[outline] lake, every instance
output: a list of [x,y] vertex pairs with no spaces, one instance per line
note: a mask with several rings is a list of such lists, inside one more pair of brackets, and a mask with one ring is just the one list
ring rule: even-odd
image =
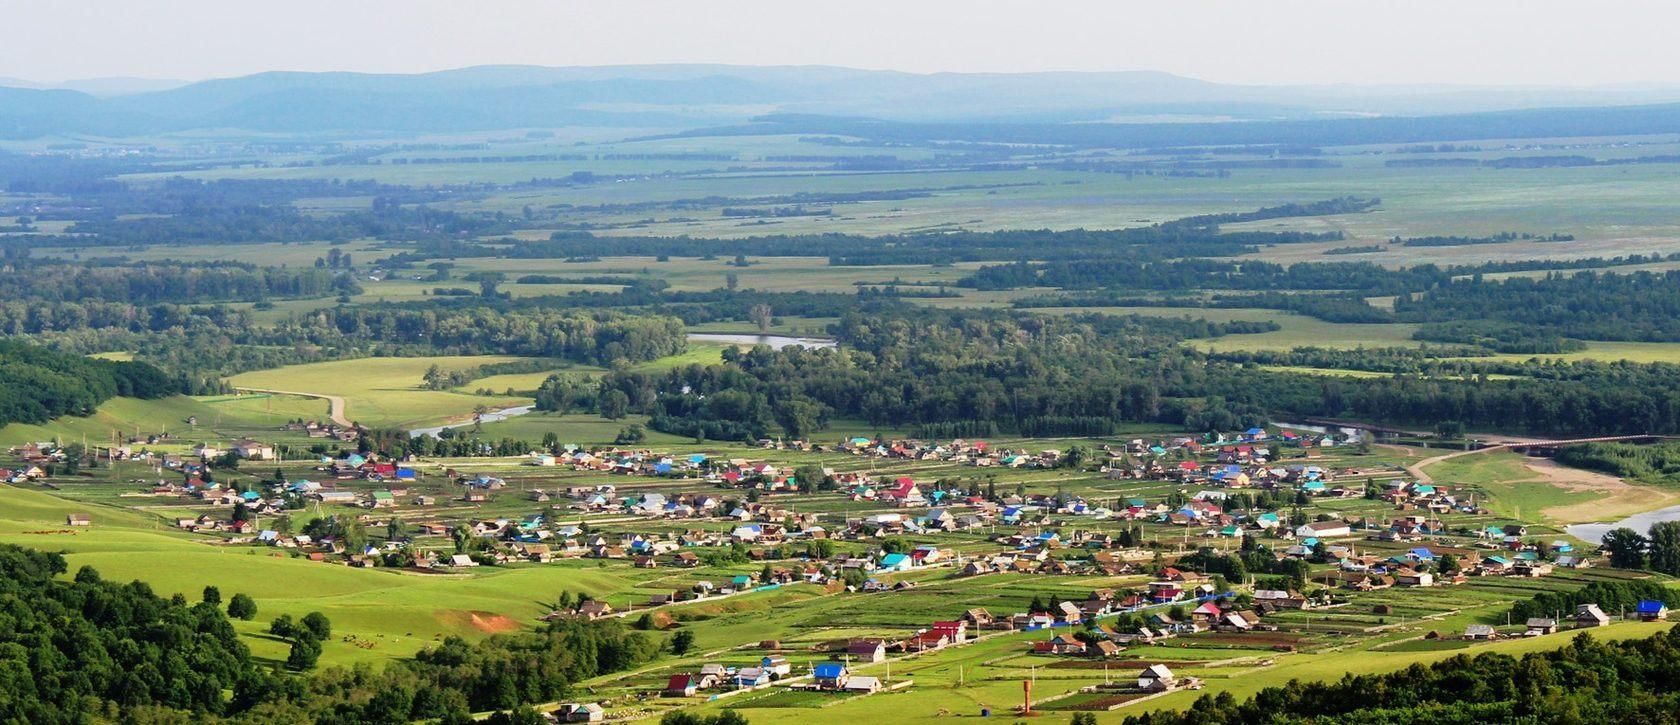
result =
[[833,339],[760,334],[718,333],[688,333],[687,340],[695,342],[703,342],[724,343],[749,346],[767,345],[776,350],[791,346],[799,346],[813,348],[834,348],[837,344]]

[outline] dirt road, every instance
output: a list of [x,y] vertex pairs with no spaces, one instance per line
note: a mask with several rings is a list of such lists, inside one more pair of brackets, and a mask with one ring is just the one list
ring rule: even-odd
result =
[[329,417],[332,422],[342,427],[351,427],[352,423],[346,416],[347,404],[342,396],[295,391],[288,391],[268,389],[235,387],[235,390],[243,392],[289,395],[314,398],[327,400],[329,404]]

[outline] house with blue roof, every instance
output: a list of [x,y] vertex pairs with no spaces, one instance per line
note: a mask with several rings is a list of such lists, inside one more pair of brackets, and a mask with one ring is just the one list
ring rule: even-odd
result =
[[771,680],[770,673],[763,668],[754,667],[750,668],[743,668],[735,674],[735,683],[737,687],[742,688],[755,687],[769,684]]
[[838,662],[824,662],[816,665],[813,671],[814,682],[819,688],[833,690],[843,688],[849,678],[849,674],[845,665]]
[[878,571],[907,571],[911,569],[913,562],[907,554],[899,553],[892,553],[884,555],[878,567]]
[[1647,600],[1640,601],[1636,609],[1636,613],[1641,621],[1648,622],[1666,620],[1668,613],[1668,609],[1665,603],[1659,600]]

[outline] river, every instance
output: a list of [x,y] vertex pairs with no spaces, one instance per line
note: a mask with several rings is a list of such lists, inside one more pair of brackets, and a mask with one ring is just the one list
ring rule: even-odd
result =
[[688,333],[687,340],[694,342],[728,343],[739,345],[767,345],[776,350],[791,346],[800,346],[812,348],[836,348],[836,342],[832,339],[778,335],[729,333]]
[[1584,541],[1596,543],[1601,542],[1605,533],[1616,528],[1628,528],[1644,535],[1654,523],[1672,521],[1680,521],[1680,506],[1672,506],[1633,515],[1613,523],[1591,523],[1568,525],[1565,530],[1568,534]]
[[[534,410],[534,406],[524,405],[485,413],[477,418],[476,422],[491,423],[530,413]],[[437,437],[444,430],[473,426],[475,420],[466,422],[416,429],[408,431],[410,437],[428,436]]]
[[1277,427],[1321,433],[1328,433],[1335,432],[1345,436],[1350,443],[1358,443],[1362,438],[1364,433],[1362,429],[1350,427],[1338,427],[1333,430],[1329,427],[1318,425],[1284,422],[1273,422]]

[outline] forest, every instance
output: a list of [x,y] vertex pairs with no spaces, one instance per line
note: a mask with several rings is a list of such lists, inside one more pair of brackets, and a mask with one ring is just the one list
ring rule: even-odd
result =
[[578,681],[645,663],[660,653],[662,643],[617,622],[557,621],[538,631],[494,636],[474,645],[453,637],[376,673],[368,667],[327,670],[297,678],[259,666],[228,621],[235,604],[225,608],[210,599],[189,605],[184,597],[161,598],[142,582],[121,583],[107,581],[87,566],[65,580],[66,564],[62,556],[0,544],[0,704],[0,721],[48,725],[82,723],[90,720],[180,722],[226,717],[257,722],[388,723],[435,719],[448,723],[470,723],[470,712],[506,709],[563,698]]
[[[1079,435],[1102,428],[1091,421],[1170,423],[1194,430],[1231,430],[1285,415],[1372,419],[1428,426],[1444,419],[1478,427],[1561,435],[1680,432],[1680,367],[1670,365],[1501,363],[1495,368],[1530,373],[1527,378],[1491,379],[1464,363],[1452,363],[1471,377],[1434,377],[1408,372],[1435,364],[1420,353],[1397,353],[1386,362],[1392,377],[1353,379],[1265,370],[1254,362],[1313,358],[1284,353],[1205,355],[1173,343],[1197,331],[1191,321],[1097,315],[1041,317],[1002,312],[956,311],[885,311],[846,314],[833,330],[844,347],[838,350],[766,349],[727,354],[722,365],[681,367],[659,375],[621,372],[604,375],[596,392],[568,399],[621,400],[628,410],[649,414],[653,428],[682,435],[729,440],[762,437],[774,423],[796,437],[821,430],[830,418],[856,418],[883,425],[908,426],[989,424],[1004,432],[1032,431],[1041,435]],[[1375,368],[1384,365],[1384,356],[1371,352],[1323,352],[1317,358],[1354,357]]]
[[1267,688],[1241,702],[1228,693],[1204,696],[1183,711],[1159,711],[1126,717],[1126,725],[1234,725],[1240,723],[1311,723],[1323,725],[1502,722],[1570,723],[1615,722],[1672,723],[1680,705],[1671,665],[1680,655],[1680,631],[1670,630],[1644,639],[1604,642],[1582,633],[1562,649],[1526,654],[1519,658],[1499,654],[1461,655],[1429,665],[1415,665],[1391,674],[1347,676],[1333,683],[1292,682],[1284,686]]
[[344,294],[355,295],[362,291],[349,272],[323,268],[260,267],[242,263],[154,263],[130,265],[53,263],[15,258],[8,267],[0,271],[0,286],[7,290],[8,303],[26,300],[47,303],[117,302],[140,306],[160,303],[195,304],[222,302],[251,302],[271,299],[314,298]]
[[1592,443],[1562,448],[1556,457],[1558,461],[1567,465],[1601,471],[1619,477],[1647,481],[1680,481],[1680,443],[1670,443],[1654,445],[1637,445],[1622,443]]
[[0,340],[0,425],[15,422],[42,423],[60,415],[89,415],[102,403],[116,396],[155,398],[181,392],[179,382],[147,363],[110,361],[57,352],[15,340]]

